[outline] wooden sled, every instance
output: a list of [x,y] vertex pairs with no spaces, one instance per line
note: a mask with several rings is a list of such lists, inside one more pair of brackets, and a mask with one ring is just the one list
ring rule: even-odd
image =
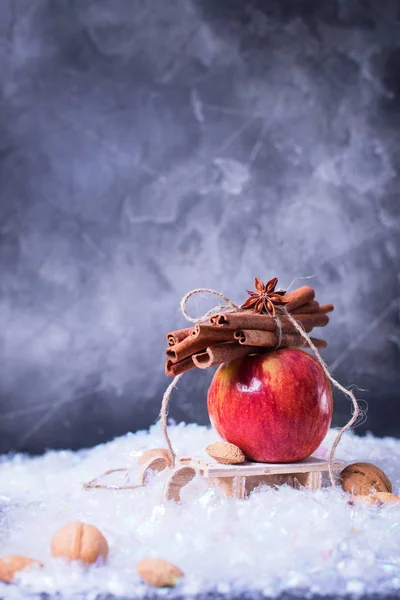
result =
[[[305,487],[314,490],[320,489],[327,477],[329,471],[328,461],[314,457],[310,457],[300,462],[285,464],[277,464],[248,462],[238,465],[225,465],[212,461],[197,459],[189,457],[177,458],[177,464],[167,479],[164,490],[164,500],[181,501],[180,493],[183,487],[190,483],[196,475],[208,480],[208,485],[221,487],[227,498],[244,499],[259,485],[275,486],[284,484],[288,484],[295,488]],[[345,465],[341,462],[336,460],[332,465],[335,471],[341,471]]]

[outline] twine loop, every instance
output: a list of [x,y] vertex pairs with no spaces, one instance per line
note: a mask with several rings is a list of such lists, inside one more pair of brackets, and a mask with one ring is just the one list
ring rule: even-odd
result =
[[[233,312],[242,311],[241,307],[237,305],[221,293],[217,291],[207,288],[196,288],[183,296],[180,303],[180,309],[183,315],[186,319],[188,321],[196,324],[207,320],[214,314],[221,312]],[[186,308],[189,298],[200,293],[207,293],[218,296],[220,298],[227,304],[223,305],[218,305],[209,310],[209,311],[200,317],[194,318],[189,315]]]

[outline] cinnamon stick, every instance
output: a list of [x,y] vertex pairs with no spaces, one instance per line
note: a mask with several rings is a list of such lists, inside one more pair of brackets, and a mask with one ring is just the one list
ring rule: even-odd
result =
[[272,348],[277,345],[278,340],[276,334],[272,332],[259,330],[244,329],[235,332],[234,337],[239,343],[241,345]]
[[293,315],[297,313],[303,313],[301,314],[319,312],[320,306],[318,302],[314,300],[312,301],[307,303],[300,307],[295,309],[292,311]]
[[[300,323],[306,331],[308,327],[322,327],[328,324],[329,318],[326,313],[318,312],[319,313],[301,314],[297,314],[293,315],[296,321]],[[282,319],[282,327],[284,322],[285,316]]]
[[225,341],[233,341],[234,330],[229,328],[219,328],[209,325],[196,325],[187,337],[177,344],[166,349],[166,354],[172,363],[176,363],[186,358],[203,350],[212,344],[221,343]]
[[[201,324],[197,324],[191,331],[191,335],[192,339],[197,340],[208,340],[206,341],[216,340],[219,342],[227,341],[231,341],[233,338],[234,327],[224,327],[223,329],[213,326],[215,325]],[[209,344],[206,344],[202,347],[205,347]]]
[[314,313],[326,313],[331,312],[335,309],[333,304],[318,305],[320,304],[316,301],[312,301],[292,311],[293,316],[299,313],[303,314]]
[[[268,332],[256,330],[240,330],[235,333],[235,338],[240,345],[259,347],[273,348],[277,347],[278,339],[277,335],[271,332]],[[296,333],[291,334],[283,333],[281,337],[281,342],[279,348],[288,347],[306,347],[308,346],[307,342],[300,334]],[[325,341],[315,338],[310,338],[318,348],[325,348],[327,345]]]
[[[310,339],[317,348],[322,349],[326,348],[328,344],[327,343],[325,340],[317,338],[311,337],[310,338]],[[301,347],[309,347],[306,341],[306,340],[303,339],[303,346]]]
[[[216,329],[228,328],[236,328],[237,330],[246,329],[275,332],[277,328],[276,322],[272,318],[267,315],[261,315],[248,311],[233,313],[223,313],[213,316],[213,322],[217,325]],[[316,313],[304,314],[296,313],[294,317],[303,327],[306,332],[310,332],[314,326],[325,326],[329,321],[329,317],[324,313]],[[285,314],[280,317],[282,330],[292,332],[296,329]]]
[[244,312],[228,313],[222,313],[214,315],[210,320],[214,325],[224,327],[235,327],[238,329],[257,329],[265,331],[270,331],[274,332],[276,329],[276,325],[272,318],[267,315],[261,315],[248,311]]
[[[201,352],[174,363],[168,359],[165,364],[165,372],[167,376],[175,376],[196,367],[203,369],[241,358],[249,354],[258,354],[262,353],[261,346],[253,345],[246,345],[242,340],[238,342],[226,342],[214,345]],[[306,340],[299,335],[295,334],[283,334],[280,348],[287,347],[308,347]],[[270,345],[265,347],[274,348],[277,342],[276,334],[269,332],[254,331],[255,334],[263,333],[269,336]],[[311,337],[311,340],[317,348],[324,348],[328,345],[325,340]],[[236,332],[241,333],[248,334],[248,332]]]
[[321,312],[326,313],[331,312],[334,310],[334,306],[335,305],[331,304],[320,305],[319,312]]
[[166,360],[165,365],[165,375],[174,377],[177,375],[185,372],[195,367],[192,357],[185,358],[185,359],[178,362],[174,363],[170,360]]
[[209,347],[203,352],[193,356],[193,362],[195,366],[201,369],[205,369],[210,367],[241,358],[249,354],[256,353],[260,353],[260,348],[249,346],[242,346],[235,342],[226,342],[228,343],[217,344]]
[[286,309],[291,312],[303,305],[310,302],[314,300],[315,294],[314,289],[308,286],[303,286],[299,288],[290,292],[286,293],[284,297],[287,301],[285,304]]
[[[196,354],[192,357],[194,365],[200,369],[204,369],[244,357],[250,354],[258,354],[262,353],[261,348],[257,346],[243,345],[232,342],[226,342],[224,343],[215,345],[207,348],[204,352]],[[286,340],[281,340],[285,342],[284,347],[307,347],[308,345],[306,341],[298,335],[288,336]],[[325,340],[314,338],[310,338],[317,348],[324,348],[328,345]]]
[[[302,347],[309,348],[307,341],[303,337],[298,334],[283,334],[281,340],[281,347],[298,347],[296,348]],[[310,339],[314,344],[318,348],[326,348],[328,343],[324,340],[318,338],[310,337]]]
[[183,328],[185,329],[181,329],[167,333],[166,337],[168,345],[172,346],[180,342],[187,337],[190,333],[192,328]]

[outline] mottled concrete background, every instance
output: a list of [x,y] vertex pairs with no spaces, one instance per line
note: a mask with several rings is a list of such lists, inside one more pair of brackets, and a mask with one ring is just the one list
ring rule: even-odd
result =
[[[195,0],[0,0],[0,287],[0,451],[91,445],[154,422],[167,381],[163,371],[164,332],[184,324],[178,313],[179,298],[192,287],[210,286],[241,302],[255,275],[265,279],[278,275],[283,287],[297,277],[309,275],[320,300],[337,304],[326,335],[330,345],[324,356],[342,382],[363,388],[357,395],[369,403],[369,420],[359,431],[370,429],[379,434],[399,434],[399,235],[400,9],[397,1]],[[171,415],[178,420],[207,422],[206,391],[212,372],[187,373],[173,397]],[[337,397],[335,423],[343,424],[351,411],[347,400]],[[203,301],[191,306],[200,312],[211,305]]]

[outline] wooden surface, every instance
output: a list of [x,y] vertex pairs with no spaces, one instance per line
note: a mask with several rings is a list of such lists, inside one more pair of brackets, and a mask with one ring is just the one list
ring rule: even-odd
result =
[[[201,472],[202,475],[209,478],[216,477],[230,477],[240,475],[248,476],[265,475],[292,474],[314,472],[322,472],[328,470],[328,461],[315,457],[310,457],[302,461],[291,463],[279,463],[275,464],[267,463],[246,462],[239,465],[225,465],[205,459],[201,459],[186,457],[178,459],[179,464],[192,466]],[[343,463],[339,461],[334,461],[333,466],[334,470],[338,470],[343,468]]]
[[180,502],[181,500],[180,495],[181,489],[191,481],[196,475],[196,471],[193,467],[189,466],[181,466],[174,469],[168,478],[165,485],[164,492],[164,500],[172,500],[176,502]]
[[167,461],[165,457],[161,456],[156,456],[151,458],[143,465],[141,470],[140,481],[142,485],[146,485],[148,478],[152,472],[161,472],[167,468]]

